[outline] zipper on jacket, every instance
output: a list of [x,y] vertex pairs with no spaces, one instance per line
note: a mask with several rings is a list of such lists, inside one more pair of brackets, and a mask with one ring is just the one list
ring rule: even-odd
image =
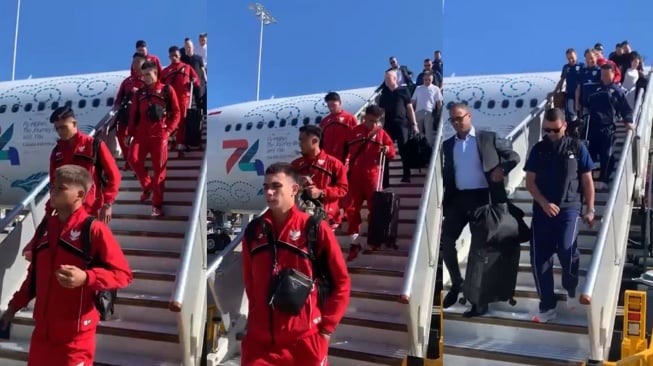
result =
[[[49,317],[48,311],[49,297],[51,290],[53,278],[56,278],[56,273],[54,276],[50,276],[46,294],[46,296],[43,314],[45,325],[45,338],[49,340],[49,322],[46,320],[50,318]],[[48,248],[52,249],[51,264],[51,268],[54,269],[58,243],[54,248]],[[50,241],[48,237],[48,246],[50,246]],[[33,309],[36,310],[36,307]],[[38,280],[37,285],[38,287]]]
[[79,308],[77,320],[77,333],[80,333],[80,330],[81,326],[80,326],[82,319],[81,320],[83,300],[84,290],[84,285],[82,286],[80,286],[80,295]]

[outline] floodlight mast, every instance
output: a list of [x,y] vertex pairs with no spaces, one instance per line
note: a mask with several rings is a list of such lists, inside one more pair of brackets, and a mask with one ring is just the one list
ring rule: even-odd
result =
[[278,21],[264,8],[262,4],[256,3],[247,7],[254,12],[255,16],[260,20],[260,26],[259,49],[258,67],[257,80],[256,101],[259,101],[260,93],[260,84],[261,68],[262,58],[263,36],[263,30],[265,25],[269,25]]

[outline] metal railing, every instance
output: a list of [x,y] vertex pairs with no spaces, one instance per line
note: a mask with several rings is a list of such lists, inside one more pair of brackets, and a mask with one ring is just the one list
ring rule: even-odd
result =
[[376,104],[376,100],[380,95],[382,91],[382,87],[378,87],[374,92],[370,98],[368,98],[366,102],[359,109],[354,115],[359,122],[360,123],[362,123],[362,119],[364,115],[365,111],[366,108],[371,105]]
[[443,189],[442,174],[442,154],[441,150],[443,138],[444,113],[440,120],[419,208],[416,221],[415,233],[406,264],[404,282],[398,301],[407,305],[403,310],[407,312],[409,341],[408,346],[408,355],[418,357],[425,358],[427,351],[437,270],[442,219],[443,215],[442,208]]
[[202,162],[196,193],[191,212],[190,221],[185,234],[185,244],[181,256],[181,261],[177,272],[174,289],[169,304],[169,310],[176,313],[178,331],[184,366],[198,366],[201,362],[207,311],[207,292],[203,285],[206,277],[207,261],[207,195],[206,191],[207,173],[207,157],[205,156]]
[[637,131],[640,135],[639,141],[644,145],[633,144],[635,132],[628,130],[609,195],[593,253],[592,260],[579,300],[582,304],[587,305],[588,327],[590,342],[590,360],[602,361],[607,358],[611,342],[622,274],[625,260],[631,214],[633,206],[633,199],[637,194],[635,187],[636,176],[647,169],[634,159],[643,150],[648,151],[651,131],[651,121],[653,117],[653,92],[650,79],[646,93],[638,96],[634,114]]
[[[635,139],[633,143],[633,149],[636,174],[634,197],[635,200],[639,200],[643,198],[646,188],[645,183],[649,154],[649,150],[651,138],[651,133],[647,133],[648,123],[639,123],[636,128]],[[634,121],[639,120],[644,109],[640,107],[633,117]],[[643,98],[644,93],[639,93],[637,100],[639,103],[639,98]],[[653,73],[649,71],[648,76],[650,82]]]

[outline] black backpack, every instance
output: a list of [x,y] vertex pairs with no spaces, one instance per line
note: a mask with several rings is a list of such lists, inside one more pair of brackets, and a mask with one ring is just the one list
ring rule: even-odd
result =
[[[317,216],[310,216],[304,231],[307,239],[307,258],[311,261],[313,269],[313,278],[315,279],[318,290],[318,303],[321,308],[324,306],[326,299],[330,296],[332,288],[332,280],[328,268],[329,268],[326,256],[316,257],[316,251],[318,240],[318,235],[322,219]],[[249,223],[245,230],[245,238],[248,242],[255,241],[256,229],[262,226],[264,230],[263,234],[266,235],[265,229],[267,225],[262,225],[262,217],[257,217]]]
[[[82,253],[75,251],[70,251],[67,246],[60,246],[79,256],[83,256],[86,264],[86,269],[103,266],[91,254],[91,226],[96,217],[90,216],[83,223],[81,232],[82,248]],[[104,321],[111,319],[114,312],[114,304],[117,294],[116,290],[97,291],[95,302],[95,306],[100,314],[100,319]],[[37,228],[32,248],[32,257],[30,289],[30,297],[33,298],[36,296],[36,263],[37,257],[36,252],[41,248],[36,245],[46,230],[48,221],[46,216]]]

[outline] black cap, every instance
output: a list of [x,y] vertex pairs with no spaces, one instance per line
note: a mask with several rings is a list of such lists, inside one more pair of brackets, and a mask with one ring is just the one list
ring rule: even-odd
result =
[[601,43],[597,43],[594,45],[594,49],[597,50],[603,51],[603,45]]
[[72,108],[66,105],[64,105],[54,110],[50,117],[50,123],[55,123],[55,122],[69,118],[75,118],[75,116],[74,112]]
[[147,45],[145,41],[143,40],[138,40],[135,47],[138,48],[143,47],[147,47]]

